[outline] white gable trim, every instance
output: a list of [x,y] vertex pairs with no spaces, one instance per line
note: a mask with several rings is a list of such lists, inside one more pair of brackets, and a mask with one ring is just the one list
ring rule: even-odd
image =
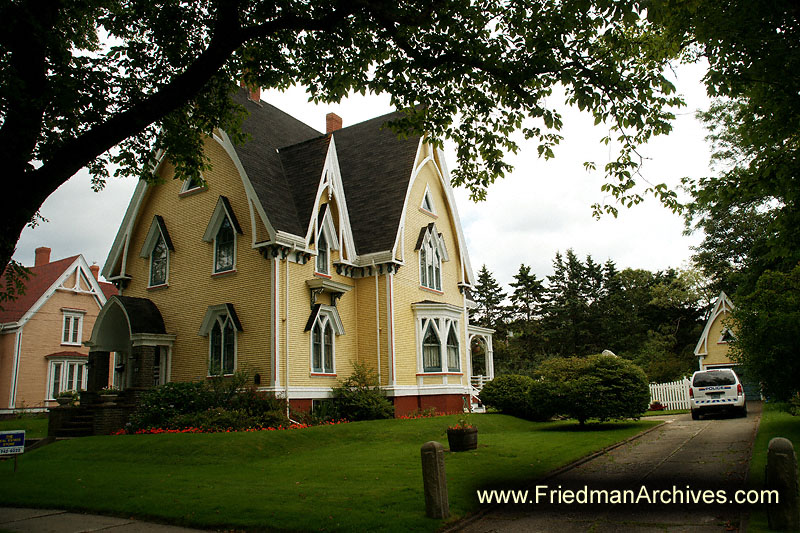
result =
[[277,233],[274,227],[271,223],[240,160],[230,139],[224,131],[217,130],[212,137],[226,152],[239,173],[249,202],[251,219],[251,243],[252,247],[256,247],[257,239],[257,227],[255,214],[257,214],[268,234],[270,241],[275,241]]
[[697,356],[703,356],[708,355],[708,337],[712,326],[719,316],[723,314],[732,312],[735,306],[723,290],[718,297],[710,314],[700,338],[695,348],[694,353]]
[[[443,189],[447,205],[443,207],[450,213],[456,232],[456,239],[459,250],[459,257],[461,261],[463,281],[471,286],[475,281],[458,212],[450,182],[450,176],[445,164],[443,152],[426,143],[423,137],[420,141],[415,159],[414,170],[408,185],[401,218],[392,252],[393,257],[398,256],[398,248],[400,248],[400,256],[405,257],[404,244],[401,228],[405,227],[407,213],[412,187],[423,168],[428,164],[432,165]],[[431,155],[426,155],[425,146],[431,151]]]
[[[19,327],[23,326],[26,322],[32,318],[57,290],[65,290],[78,293],[82,293],[93,296],[98,308],[102,308],[106,301],[106,298],[98,282],[92,274],[88,264],[81,254],[79,255],[72,264],[68,267],[63,272],[27,311],[17,323]],[[77,273],[76,281],[73,287],[65,287],[64,284],[73,273]],[[81,276],[89,287],[88,291],[80,289],[80,282]]]
[[[340,261],[354,261],[356,257],[355,245],[349,218],[349,212],[341,176],[334,136],[331,136],[325,161],[315,197],[314,203],[308,224],[304,244],[306,248],[310,247],[312,237],[316,243],[317,235],[317,215],[322,197],[327,188],[329,201],[335,198],[338,214],[339,230],[336,234],[329,207],[325,218],[330,218],[333,230],[330,234],[326,228],[326,238],[331,249],[342,250]],[[326,224],[324,219],[322,226]]]

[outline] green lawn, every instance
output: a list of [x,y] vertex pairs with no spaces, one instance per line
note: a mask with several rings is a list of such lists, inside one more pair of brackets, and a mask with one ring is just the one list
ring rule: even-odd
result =
[[[775,437],[783,437],[792,441],[796,454],[800,454],[800,417],[793,416],[786,412],[779,410],[774,404],[764,403],[762,417],[755,442],[750,466],[749,479],[750,483],[753,487],[760,488],[764,487],[764,476],[767,458],[768,442]],[[769,531],[766,510],[762,507],[757,507],[752,509],[748,531]]]
[[673,410],[650,411],[646,411],[642,416],[644,417],[655,416],[667,415],[684,414],[689,413],[689,409],[677,409]]
[[26,439],[47,437],[47,426],[48,422],[47,415],[23,415],[23,416],[7,419],[0,420],[0,431],[17,430],[26,430]]
[[[19,471],[13,475],[11,461],[0,463],[0,474],[4,481],[4,503],[9,505],[74,509],[152,519],[189,526],[308,530],[433,531],[443,523],[425,517],[420,460],[420,445],[434,439],[446,445],[445,429],[460,417],[453,416],[413,420],[386,420],[271,432],[91,437],[57,442],[26,454],[20,460]],[[591,426],[579,432],[576,422],[534,423],[499,414],[472,416],[479,431],[479,449],[473,452],[445,453],[452,519],[460,518],[478,507],[474,489],[480,486],[503,487],[522,486],[531,479],[655,425],[655,421],[619,422]]]

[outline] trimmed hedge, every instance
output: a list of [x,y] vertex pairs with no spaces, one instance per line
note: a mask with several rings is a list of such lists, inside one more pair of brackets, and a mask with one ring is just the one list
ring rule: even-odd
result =
[[615,356],[595,355],[589,357],[555,358],[544,361],[539,367],[536,378],[520,375],[506,375],[497,377],[485,385],[479,396],[484,405],[495,408],[507,414],[531,420],[541,421],[550,419],[553,415],[562,415],[577,419],[582,426],[588,418],[603,421],[614,419],[638,418],[648,409],[650,397],[647,378],[641,369],[629,361]]

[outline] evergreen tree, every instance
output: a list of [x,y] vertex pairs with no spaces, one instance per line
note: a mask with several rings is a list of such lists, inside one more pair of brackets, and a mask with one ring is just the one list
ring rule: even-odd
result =
[[503,313],[502,303],[505,298],[505,294],[500,286],[484,264],[479,272],[476,285],[473,290],[473,299],[478,306],[474,311],[470,321],[481,326],[497,329]]
[[544,292],[544,287],[542,281],[538,279],[536,275],[531,273],[530,267],[521,263],[518,273],[513,276],[515,281],[510,284],[513,290],[510,296],[511,304],[511,316],[516,320],[530,322],[540,314]]

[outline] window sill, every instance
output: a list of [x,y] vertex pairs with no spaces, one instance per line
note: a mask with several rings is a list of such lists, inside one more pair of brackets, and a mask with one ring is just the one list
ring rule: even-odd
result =
[[332,279],[332,276],[327,274],[322,273],[315,271],[314,274],[315,276],[324,278],[328,279]]
[[75,343],[76,342],[61,342],[60,345],[63,346],[67,346],[80,347],[83,345],[79,342]]
[[329,373],[311,372],[310,375],[312,377],[337,377],[337,373]]
[[195,187],[195,188],[184,191],[179,193],[179,198],[183,198],[191,196],[207,190],[207,187]]
[[424,372],[415,374],[417,377],[434,376],[463,376],[463,372],[442,372],[435,371],[431,372]]
[[164,289],[169,287],[169,283],[162,283],[164,284],[154,285],[146,287],[146,290],[155,290]]
[[418,207],[419,211],[435,219],[438,219],[438,215],[421,207]]
[[218,272],[216,272],[212,273],[212,278],[219,277],[223,277],[229,275],[235,274],[237,271],[234,267],[234,269]]
[[214,379],[225,378],[234,376],[234,373],[227,373],[221,375],[217,374],[213,375],[208,375],[207,374],[206,379]]
[[444,293],[444,292],[439,290],[424,286],[425,285],[419,285],[419,289],[436,294],[441,295],[445,294]]

